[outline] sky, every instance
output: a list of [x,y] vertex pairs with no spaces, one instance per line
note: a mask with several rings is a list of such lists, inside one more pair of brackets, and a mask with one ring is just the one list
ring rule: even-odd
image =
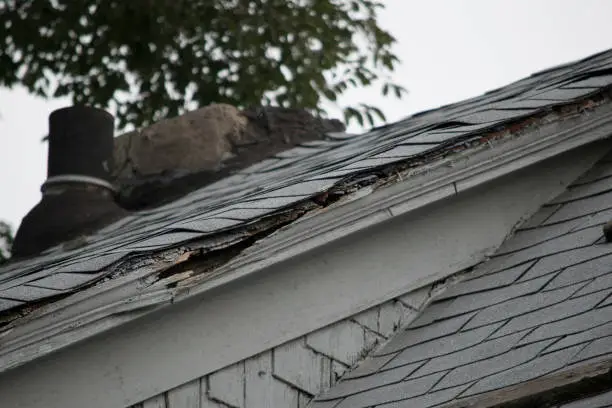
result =
[[[389,121],[395,121],[413,113],[469,98],[512,82],[544,69],[585,57],[612,47],[612,1],[605,0],[384,0],[387,8],[381,13],[379,23],[397,38],[398,43],[394,50],[402,62],[394,74],[395,81],[406,87],[409,93],[401,100],[381,97],[378,90],[361,89],[350,91],[339,102],[344,103],[366,102],[381,107]],[[12,89],[0,88],[0,218],[17,228],[22,218],[40,199],[40,186],[45,181],[47,145],[40,142],[48,127],[48,116],[51,111],[70,104],[68,99],[46,100],[29,95],[24,89],[16,87]]]

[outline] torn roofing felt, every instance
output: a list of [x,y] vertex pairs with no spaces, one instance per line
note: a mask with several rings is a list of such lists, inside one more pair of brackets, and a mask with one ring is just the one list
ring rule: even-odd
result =
[[612,154],[607,155],[563,193],[545,205],[504,242],[492,258],[460,276],[459,283],[450,284],[407,328],[397,333],[331,389],[319,396],[313,407],[355,408],[376,407],[407,407],[526,406],[551,407],[566,403],[568,407],[597,407],[612,403],[612,393],[594,397],[583,404],[570,401],[612,388],[612,245],[603,239],[602,226],[612,218]]
[[[515,137],[543,122],[560,120],[609,102],[609,86],[612,82],[612,50],[589,58],[540,73],[473,99],[418,114],[393,124],[359,135],[332,132],[325,140],[308,142],[270,158],[163,206],[130,215],[90,236],[84,236],[48,250],[36,257],[11,263],[0,269],[0,324],[12,326],[19,324],[20,318],[43,305],[65,297],[87,287],[125,275],[163,260],[168,251],[198,251],[211,259],[210,270],[221,264],[261,237],[315,209],[326,206],[343,195],[369,185],[381,187],[419,170],[425,164],[440,161],[453,154],[500,138]],[[221,253],[223,248],[232,248]]]

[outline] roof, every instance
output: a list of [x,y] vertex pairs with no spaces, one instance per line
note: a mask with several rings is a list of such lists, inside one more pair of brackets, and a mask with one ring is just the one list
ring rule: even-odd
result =
[[[80,238],[48,250],[36,257],[11,263],[0,268],[0,332],[0,336],[17,336],[16,328],[43,317],[51,321],[59,317],[48,313],[50,304],[65,310],[70,305],[89,297],[91,293],[78,296],[88,288],[113,289],[126,282],[125,277],[132,277],[132,293],[116,294],[133,300],[145,285],[156,290],[139,297],[139,308],[171,303],[176,282],[193,278],[185,269],[177,275],[176,264],[190,262],[195,257],[206,264],[205,273],[217,270],[244,250],[283,227],[307,216],[314,216],[327,207],[340,205],[347,196],[362,197],[437,167],[450,166],[452,156],[523,137],[528,133],[537,139],[539,129],[546,124],[562,124],[577,117],[594,122],[599,108],[609,104],[609,86],[612,82],[612,50],[583,60],[545,71],[473,99],[414,115],[404,120],[358,135],[331,132],[325,140],[308,142],[270,158],[158,208],[132,214],[90,236]],[[594,140],[585,138],[571,141],[573,147]],[[100,305],[95,304],[96,313],[111,313]],[[22,340],[5,343],[5,350],[9,350]],[[592,138],[606,138],[610,133],[600,133]],[[9,362],[4,367],[13,366],[17,362]]]
[[[612,246],[603,239],[602,225],[612,219],[612,155],[608,155],[574,183],[562,194],[545,205],[501,246],[493,257],[463,276],[462,280],[444,291],[405,329],[394,336],[346,378],[317,399],[321,402],[313,406],[341,408],[414,406],[426,408],[457,401],[479,398],[500,389],[510,387],[517,389],[545,375],[552,376],[573,368],[591,363],[595,360],[612,358]],[[612,392],[596,400],[612,403]],[[604,406],[584,402],[562,406]]]

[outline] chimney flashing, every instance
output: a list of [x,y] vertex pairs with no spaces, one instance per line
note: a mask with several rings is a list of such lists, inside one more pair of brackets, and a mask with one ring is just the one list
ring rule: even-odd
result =
[[64,174],[62,175],[49,177],[41,186],[41,192],[44,194],[50,187],[54,187],[58,185],[71,184],[75,184],[75,183],[91,185],[108,189],[115,194],[118,192],[118,189],[109,182],[105,180],[100,178],[82,175],[74,174]]

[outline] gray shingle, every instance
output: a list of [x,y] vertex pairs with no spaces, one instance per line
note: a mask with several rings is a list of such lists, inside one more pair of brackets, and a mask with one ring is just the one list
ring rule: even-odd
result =
[[[229,219],[221,217],[198,217],[196,218],[188,219],[175,224],[173,228],[202,232],[200,233],[212,232],[238,225],[242,222],[234,219]],[[202,234],[197,234],[196,236],[201,235]]]
[[160,248],[164,248],[193,239],[201,237],[201,233],[191,232],[171,232],[169,233],[163,234],[134,242],[126,246],[127,249],[147,249],[145,250]]
[[421,153],[436,147],[439,144],[422,144],[420,145],[399,145],[380,153],[377,154],[373,157],[378,158],[388,158],[392,157],[399,158],[406,158],[412,156],[416,154]]
[[611,308],[606,308],[608,319],[609,322],[598,326],[595,326],[597,322],[588,322],[590,326],[594,326],[591,328],[578,333],[567,335],[549,347],[546,351],[553,351],[569,347],[575,345],[591,341],[592,340],[608,336],[612,336],[612,317],[608,314],[612,312]]
[[552,205],[550,206],[545,206],[539,209],[535,214],[522,224],[521,223],[520,229],[534,228],[540,225],[553,215],[562,205]]
[[[521,340],[518,344],[524,344],[545,339],[567,336],[572,334],[581,332],[603,324],[612,321],[612,308],[597,308],[569,318],[541,325],[535,329]],[[577,343],[571,343],[567,345],[572,345]]]
[[57,273],[28,283],[28,286],[33,286],[50,289],[62,291],[72,290],[93,281],[94,281],[107,274],[104,272],[92,274],[70,273]]
[[[517,252],[493,258],[493,262],[501,269],[508,268],[531,260],[540,258],[547,255],[562,252],[589,245],[591,245],[603,236],[602,229],[598,226],[594,226],[569,233],[549,240]],[[564,210],[562,207],[559,212]],[[572,205],[572,203],[566,205]]]
[[[253,219],[259,218],[268,214],[271,212],[271,208],[227,208],[215,215],[219,216],[229,221],[232,220],[247,221]],[[231,226],[233,224],[230,222],[227,223]]]
[[482,310],[472,319],[465,325],[465,329],[469,329],[489,324],[500,321],[504,321],[513,317],[522,315],[560,302],[568,298],[579,289],[579,286],[572,286],[548,292],[539,292],[511,299],[495,305],[486,308]]
[[124,252],[112,253],[100,254],[96,256],[92,256],[90,255],[86,258],[78,260],[75,262],[66,263],[53,270],[54,273],[83,272],[96,272],[101,270],[118,261],[126,255]]
[[575,99],[588,96],[593,93],[598,91],[597,89],[587,88],[570,88],[568,89],[552,89],[536,94],[530,95],[530,99],[537,100],[569,101]]
[[523,116],[527,116],[534,113],[534,109],[513,109],[511,110],[487,110],[479,112],[472,113],[458,117],[459,120],[474,124],[483,123],[497,122],[503,120],[507,120],[517,118]]
[[340,167],[333,170],[323,172],[320,174],[312,176],[309,176],[308,180],[315,180],[313,181],[321,180],[327,180],[331,178],[335,180],[337,179],[341,179],[346,176],[356,174],[363,170],[362,168],[358,170],[349,168]]
[[421,363],[417,363],[407,365],[394,369],[383,371],[374,376],[368,376],[355,379],[342,380],[329,390],[317,397],[317,400],[331,400],[344,397],[375,388],[395,383],[407,378],[411,373],[421,365]]
[[452,286],[436,298],[436,300],[441,300],[477,292],[479,292],[495,288],[497,289],[508,285],[512,283],[517,279],[536,262],[532,261],[503,271],[473,278],[468,280],[462,281]]
[[22,302],[10,299],[6,299],[0,298],[0,312],[3,311],[25,304]]
[[604,160],[596,164],[589,170],[577,179],[571,186],[575,188],[580,185],[592,183],[599,180],[612,176],[612,165],[608,162]]
[[612,305],[612,295],[609,295],[605,300],[598,305],[598,307],[602,307]]
[[612,255],[608,255],[585,262],[565,269],[552,280],[545,288],[545,290],[549,290],[590,280],[599,276],[612,272]]
[[526,346],[512,349],[500,355],[471,363],[451,370],[433,389],[433,391],[463,384],[468,384],[474,381],[512,368],[518,365],[528,362],[534,358],[545,348],[552,343],[553,340],[545,340],[539,342],[530,344]]
[[576,298],[572,298],[560,303],[512,318],[507,324],[494,334],[495,337],[510,334],[528,328],[538,326],[542,324],[567,318],[586,312],[594,307],[612,292],[612,288],[604,291],[599,292]]
[[522,99],[506,101],[502,101],[499,105],[500,108],[511,109],[538,109],[551,106],[551,100],[544,100],[530,99],[526,99]]
[[382,166],[402,160],[402,157],[382,155],[383,156],[378,156],[365,158],[352,163],[343,167],[343,170],[360,170],[360,171]]
[[397,352],[406,348],[438,338],[443,337],[456,332],[474,315],[471,313],[434,323],[430,325],[414,330],[409,329],[399,333],[395,336],[379,351],[374,355],[384,355]]
[[612,356],[612,336],[604,337],[594,340],[589,344],[585,347],[577,354],[572,358],[571,363],[575,363],[580,361],[589,359],[600,356],[608,355]]
[[[483,327],[454,334],[422,343],[406,348],[386,365],[385,369],[401,366],[443,355],[471,347],[480,343],[501,326],[501,324],[491,324],[493,325]],[[405,335],[400,335],[395,337],[410,337]]]
[[594,196],[600,194],[610,191],[612,188],[612,183],[608,180],[604,178],[587,184],[583,184],[572,187],[567,190],[552,201],[554,203],[565,203]]
[[607,86],[612,84],[612,75],[599,75],[580,80],[571,82],[567,85],[563,87],[565,88],[599,88]]
[[35,301],[44,298],[58,295],[62,293],[61,291],[52,290],[50,289],[33,287],[22,285],[0,291],[0,298],[10,299],[25,302]]
[[286,206],[302,200],[309,196],[289,196],[287,197],[251,197],[247,200],[240,202],[239,207],[245,209],[269,209],[269,214],[275,210]]
[[336,408],[363,408],[401,400],[425,394],[442,376],[442,373],[439,373],[413,380],[404,381],[397,383],[377,388],[350,396],[343,400]]
[[500,303],[514,298],[523,297],[526,295],[537,292],[545,286],[551,278],[547,276],[542,277],[518,283],[508,286],[481,292],[472,293],[468,296],[462,296],[456,299],[449,304],[447,310],[447,315],[451,316],[476,310],[492,305]]
[[447,314],[448,306],[454,299],[449,299],[437,301],[427,306],[427,309],[411,322],[410,327],[412,329],[419,327],[426,326],[432,323],[437,320],[441,319]]
[[313,401],[309,404],[306,406],[309,408],[334,408],[342,401],[340,400],[334,400],[330,401]]
[[354,369],[352,370],[343,377],[343,379],[351,379],[365,376],[370,375],[378,371],[387,363],[393,358],[397,355],[397,353],[380,356],[369,356]]
[[525,331],[490,340],[486,340],[471,347],[441,356],[434,357],[413,373],[410,377],[416,377],[429,374],[440,371],[444,371],[471,363],[490,358],[508,351],[517,344],[526,333]]
[[313,148],[315,147],[300,145],[302,146],[297,146],[291,149],[280,152],[275,155],[276,158],[292,158],[297,157],[301,159],[306,158],[313,155],[318,154],[328,149],[328,147],[324,145],[320,145],[319,148]]
[[468,396],[491,391],[531,380],[560,369],[567,364],[574,355],[580,350],[580,346],[575,346],[548,354],[500,373],[491,375],[481,380],[465,392],[462,396]]
[[435,406],[450,401],[466,389],[466,384],[461,386],[455,387],[433,392],[428,392],[428,393],[417,397],[409,398],[387,404],[377,405],[376,408],[405,408],[412,407],[425,408]]
[[542,256],[532,268],[528,270],[520,280],[528,280],[554,272],[567,267],[585,262],[598,257],[612,253],[612,248],[604,245],[596,245],[594,246],[579,248],[547,256]]
[[[484,127],[481,123],[476,125],[462,127],[463,132],[459,133],[438,132],[432,131],[417,135],[407,139],[407,143],[442,143],[463,135],[468,132],[480,129]],[[489,126],[490,124],[485,125]]]
[[582,221],[580,228],[585,228],[591,226],[598,225],[602,225],[612,219],[612,209],[608,209],[596,213],[590,214],[588,216],[578,219]]
[[[274,157],[272,157],[259,162],[237,172],[238,175],[243,175],[265,171],[271,167],[277,166],[281,159]],[[212,189],[219,187],[219,184],[216,183],[212,185]],[[243,178],[237,178],[234,180],[245,179]],[[225,179],[226,183],[229,178]]]
[[315,194],[330,188],[336,182],[332,180],[309,180],[290,184],[280,188],[277,188],[268,192],[258,195],[257,199],[260,199],[274,197],[283,197],[306,196]]
[[504,242],[500,247],[496,253],[496,255],[502,255],[508,253],[513,252],[539,244],[543,242],[563,235],[575,229],[585,222],[585,219],[579,218],[576,219],[557,224],[553,224],[532,229],[518,230],[514,236]]
[[581,199],[564,204],[557,212],[544,222],[544,224],[556,223],[585,215],[612,208],[612,191],[594,196]]

